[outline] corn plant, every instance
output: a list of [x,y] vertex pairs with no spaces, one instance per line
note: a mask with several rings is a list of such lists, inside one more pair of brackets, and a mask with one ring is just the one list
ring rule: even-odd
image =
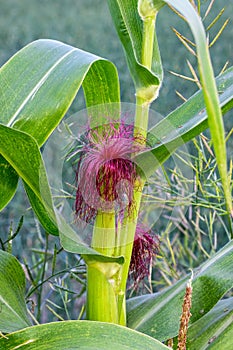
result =
[[[200,1],[176,0],[107,0],[115,27],[124,49],[129,69],[135,88],[135,107],[129,120],[120,99],[120,88],[117,70],[112,62],[61,42],[46,39],[32,42],[14,55],[0,70],[0,107],[1,113],[0,136],[0,209],[4,208],[12,199],[16,191],[19,178],[21,178],[32,208],[48,234],[58,236],[64,250],[80,255],[87,265],[87,286],[86,319],[35,325],[28,315],[25,300],[25,274],[15,256],[0,250],[0,314],[0,349],[76,349],[176,349],[229,349],[231,345],[232,325],[232,298],[221,299],[233,286],[233,268],[231,175],[228,169],[223,115],[231,109],[233,94],[233,71],[230,67],[215,79],[213,71],[207,38],[200,14]],[[150,269],[154,255],[159,252],[159,237],[153,234],[153,229],[141,223],[140,210],[149,179],[168,158],[182,145],[201,133],[209,127],[224,198],[223,212],[231,233],[230,241],[219,251],[191,273],[159,292],[126,299],[127,280],[130,275],[136,289],[143,278],[150,276]],[[179,107],[154,125],[149,127],[150,104],[158,98],[163,79],[163,68],[156,33],[156,19],[164,6],[172,8],[189,25],[193,35],[200,79],[200,89]],[[63,155],[67,162],[72,161],[75,173],[72,225],[53,195],[48,179],[51,174],[47,174],[41,149],[48,142],[62,130],[68,139]],[[72,122],[63,118],[82,85],[86,106],[86,125],[76,133],[72,128],[80,114],[74,115]],[[87,227],[92,230],[89,246],[78,231],[85,231]],[[179,34],[180,39],[188,46],[188,41]],[[48,152],[45,160],[53,161]],[[50,136],[56,128],[58,133]]]

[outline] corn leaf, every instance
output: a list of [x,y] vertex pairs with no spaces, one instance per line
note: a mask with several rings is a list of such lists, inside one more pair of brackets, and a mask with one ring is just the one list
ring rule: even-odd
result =
[[0,348],[6,350],[18,349],[22,347],[26,350],[55,350],[68,350],[72,349],[89,350],[93,349],[98,350],[126,350],[130,349],[139,350],[143,349],[152,350],[161,350],[169,349],[167,346],[152,338],[138,332],[128,329],[124,327],[108,323],[104,323],[92,321],[63,321],[31,327],[25,329],[14,333],[9,334],[5,337],[0,338]]
[[[128,326],[162,341],[175,337],[178,333],[180,316],[181,316],[182,306],[183,299],[187,282],[190,276],[179,281],[174,285],[159,293],[147,295],[129,299],[127,303],[128,311]],[[193,288],[192,309],[192,316],[190,320],[191,325],[200,319],[211,310],[214,306],[233,285],[233,267],[232,263],[233,255],[233,240],[222,249],[202,265],[194,271],[194,278],[192,284]]]
[[15,257],[8,253],[0,250],[0,308],[1,312],[0,323],[0,332],[10,332],[27,327],[31,325],[31,323],[28,318],[25,300],[24,297],[26,282],[24,272],[20,264]]
[[[52,40],[38,40],[28,45],[13,56],[0,70],[0,123],[19,130],[24,131],[34,137],[40,147],[43,144],[62,119],[70,106],[81,86],[83,85],[87,107],[100,104],[105,105],[115,102],[119,102],[120,97],[118,76],[115,66],[110,62],[104,59],[60,42]],[[17,185],[17,177],[13,169],[1,157],[0,176],[0,210],[8,203],[15,193]],[[36,208],[37,213],[40,208]]]

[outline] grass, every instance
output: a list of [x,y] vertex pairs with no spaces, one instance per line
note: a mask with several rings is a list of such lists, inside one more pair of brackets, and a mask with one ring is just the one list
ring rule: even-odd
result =
[[172,284],[191,269],[197,267],[227,243],[231,238],[231,231],[224,207],[224,196],[216,167],[216,161],[211,147],[211,143],[203,134],[192,142],[197,151],[191,156],[182,152],[178,153],[178,157],[185,160],[185,165],[191,168],[194,174],[191,178],[183,171],[184,167],[175,167],[170,170],[170,182],[167,186],[167,194],[169,200],[164,203],[166,207],[162,216],[166,219],[168,224],[165,228],[161,228],[161,255],[156,259],[154,272],[155,278],[152,284],[157,288]]
[[[199,137],[178,153],[155,174],[148,185],[144,200],[147,209],[144,213],[145,218],[161,238],[161,251],[154,264],[152,280],[146,282],[141,291],[157,291],[173,283],[187,272],[189,268],[195,268],[229,240],[230,230],[227,220],[224,216],[223,193],[218,177],[215,160],[207,134]],[[70,319],[82,317],[85,303],[85,267],[80,257],[63,251],[57,237],[47,237],[31,210],[20,183],[19,189],[14,199],[1,213],[1,229],[0,236],[4,249],[11,249],[7,238],[14,236],[12,246],[13,252],[23,265],[27,276],[27,287],[26,296],[31,314],[36,322],[54,321],[58,319]],[[111,21],[106,2],[98,0],[75,1],[63,0],[38,1],[34,0],[10,0],[0,4],[0,64],[4,63],[14,53],[28,43],[39,38],[49,38],[59,40],[110,59],[116,64],[120,74],[122,100],[126,102],[134,102],[134,91],[132,82],[128,72],[122,50]],[[183,101],[175,93],[177,89],[186,99],[197,89],[196,85],[172,75],[169,71],[191,75],[185,63],[187,58],[195,65],[194,60],[167,25],[168,22],[180,32],[186,32],[186,26],[170,11],[163,9],[158,19],[158,32],[165,72],[165,78],[159,99],[153,104],[152,108],[163,114],[167,114]],[[232,27],[228,26],[211,49],[215,71],[219,73],[227,60],[232,66]],[[229,15],[233,13],[233,3],[225,1],[215,3],[214,10],[205,21],[206,28],[224,5],[227,9],[219,21],[210,31],[210,41],[214,38],[220,27]],[[85,106],[81,96],[75,99],[70,114]],[[226,127],[229,133],[232,125],[230,118],[226,120]],[[228,149],[233,150],[232,137],[228,137]],[[24,216],[22,227],[17,231],[20,220]],[[203,10],[209,3],[204,1]]]

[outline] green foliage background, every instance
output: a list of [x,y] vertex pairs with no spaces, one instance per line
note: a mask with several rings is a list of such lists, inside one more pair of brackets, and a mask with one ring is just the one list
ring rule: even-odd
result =
[[[44,0],[39,1],[35,0],[10,0],[8,1],[1,1],[0,10],[0,64],[2,64],[16,52],[31,41],[41,38],[47,38],[56,39],[106,58],[114,62],[119,71],[123,102],[134,102],[134,90],[128,71],[122,48],[113,26],[106,0],[52,0],[48,1]],[[193,57],[187,51],[172,32],[172,26],[192,39],[188,26],[170,11],[163,9],[159,12],[157,27],[162,59],[164,64],[165,77],[159,100],[152,107],[162,114],[167,114],[181,103],[180,98],[176,96],[175,90],[181,91],[187,99],[195,90],[195,86],[190,82],[186,82],[170,74],[169,70],[184,74],[188,73],[188,69],[185,63],[187,57],[193,62]],[[217,76],[227,59],[230,65],[233,65],[232,48],[232,42],[233,28],[230,24],[223,33],[220,40],[212,47],[211,52],[214,68]],[[210,15],[206,21],[206,27],[223,6],[226,10],[219,22],[210,32],[210,41],[226,18],[233,19],[233,3],[225,0],[217,0],[214,5]],[[80,97],[75,105],[74,110],[81,106]],[[200,1],[204,4],[203,9],[207,7],[209,1]]]

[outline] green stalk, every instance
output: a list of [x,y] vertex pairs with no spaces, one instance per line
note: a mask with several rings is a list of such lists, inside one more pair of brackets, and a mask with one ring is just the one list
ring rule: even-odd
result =
[[[125,261],[122,266],[115,263],[105,263],[94,261],[88,263],[88,267],[87,278],[88,282],[87,287],[87,319],[116,323],[122,325],[126,325],[126,299],[125,294],[134,238],[139,210],[141,201],[142,191],[144,184],[144,180],[139,180],[140,184],[135,184],[134,199],[135,197],[135,208],[130,216],[126,209],[124,220],[116,224],[115,219],[115,213],[98,213],[94,229],[92,241],[92,247],[103,254],[111,256],[124,256]],[[149,109],[150,104],[155,97],[154,88],[149,87],[136,88],[135,134],[139,131],[146,139],[148,123]],[[149,17],[143,17],[143,35],[141,64],[151,70],[154,46],[155,22],[157,12],[153,12]]]
[[[135,131],[139,129],[145,138],[147,134],[148,124],[149,109],[151,102],[151,87],[137,88],[136,93],[136,104],[135,127]],[[149,16],[142,17],[143,21],[143,33],[142,50],[142,54],[141,61],[142,65],[151,70],[152,62],[154,45],[155,29],[155,24],[156,16],[157,12]]]
[[[118,301],[118,283],[121,266],[116,263],[110,263],[95,261],[89,261],[87,264],[87,319],[92,320],[115,323],[119,325]],[[115,212],[108,213],[98,212],[93,232],[92,242],[91,247],[103,254],[110,256],[114,256],[115,246]]]
[[94,249],[105,255],[112,256],[114,255],[115,239],[115,213],[113,212],[99,212],[97,215],[93,232],[91,247]]
[[92,263],[88,263],[87,272],[87,319],[118,324],[119,324],[118,309],[116,293],[115,284],[116,281],[114,277],[115,273],[117,275],[120,268],[118,264],[98,262],[94,262]]
[[[135,184],[134,196],[135,200],[135,207],[133,213],[129,216],[127,212],[120,229],[120,234],[121,240],[118,251],[118,255],[123,255],[125,259],[121,272],[121,279],[120,288],[121,294],[124,298],[118,300],[118,308],[121,309],[123,303],[125,302],[125,293],[132,251],[138,216],[144,184],[144,180],[140,179],[140,183]],[[152,101],[151,96],[151,87],[145,87],[136,89],[136,99],[135,130],[135,135],[139,131],[146,140],[148,126],[149,108]],[[154,12],[147,17],[142,17],[143,21],[143,32],[142,51],[141,64],[151,70],[154,46],[155,24],[156,16],[157,12]]]
[[[120,291],[123,299],[118,298],[118,308],[121,309],[122,305],[125,301],[125,293],[132,251],[138,216],[144,184],[144,180],[140,179],[140,183],[135,184],[134,196],[135,200],[135,207],[133,213],[129,216],[127,212],[119,231],[120,231],[120,239],[121,239],[117,253],[124,256],[125,261],[122,267],[121,274]],[[146,138],[148,125],[149,109],[151,101],[151,87],[147,92],[147,88],[137,89],[136,94],[136,99],[135,130],[136,135],[138,131]],[[154,46],[155,22],[157,12],[149,16],[150,17],[143,18],[143,34],[142,51],[141,64],[150,69],[151,69]]]
[[118,256],[124,256],[125,260],[121,270],[121,276],[119,288],[120,292],[121,298],[118,298],[118,309],[120,310],[125,309],[125,294],[130,264],[135,233],[136,229],[137,221],[141,200],[142,190],[144,183],[140,182],[140,186],[139,191],[135,189],[134,193],[135,203],[135,207],[133,213],[129,217],[128,213],[127,213],[121,225],[119,225],[120,239],[121,239],[117,253]]
[[[133,245],[141,199],[144,181],[140,180],[140,183],[135,184],[134,196],[135,200],[135,207],[133,212],[130,216],[127,212],[121,225],[118,223],[120,242],[117,251],[118,255],[124,256],[125,260],[121,270],[120,287],[120,298],[118,298],[118,310],[125,310],[125,293],[128,275],[132,252]],[[136,100],[135,131],[135,135],[139,131],[146,139],[148,125],[148,121],[150,101],[147,97],[148,95],[145,88],[136,91]],[[143,31],[142,56],[141,60],[143,65],[150,69],[152,64],[153,50],[155,27],[155,15],[143,20]],[[124,314],[120,314],[120,317],[125,318]],[[141,93],[145,91],[145,96]]]
[[136,95],[136,105],[135,124],[135,135],[137,132],[138,131],[145,139],[147,135],[148,120],[149,116],[149,108],[150,104],[147,102],[145,102],[145,99],[140,97]]
[[142,54],[141,61],[142,65],[150,69],[151,69],[152,64],[153,52],[154,44],[155,30],[155,26],[156,14],[158,13],[154,13],[148,17],[145,17],[143,21],[143,33],[142,50]]

